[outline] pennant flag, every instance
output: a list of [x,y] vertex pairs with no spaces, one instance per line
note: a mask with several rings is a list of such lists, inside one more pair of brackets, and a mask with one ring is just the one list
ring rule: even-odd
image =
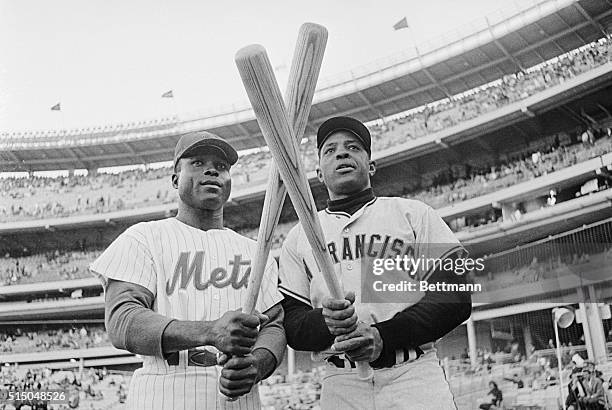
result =
[[53,111],[61,111],[60,103],[57,103],[57,104],[51,107],[50,109]]
[[409,28],[409,27],[406,16],[399,21],[393,25],[393,29],[397,31],[405,28]]
[[161,95],[162,98],[173,98],[173,90],[170,90],[166,92]]

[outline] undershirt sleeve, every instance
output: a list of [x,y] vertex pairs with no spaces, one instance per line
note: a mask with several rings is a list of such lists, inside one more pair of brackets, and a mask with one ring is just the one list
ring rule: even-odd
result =
[[329,331],[323,317],[321,308],[314,309],[309,305],[298,300],[286,294],[282,303],[285,313],[284,325],[288,343],[293,349],[303,351],[321,351],[325,350],[332,345],[334,338]]
[[109,279],[105,293],[105,320],[106,328],[112,343],[116,348],[126,350],[136,354],[163,357],[162,336],[169,323],[175,320],[154,312],[152,308],[155,297],[152,292],[142,286],[132,283]]

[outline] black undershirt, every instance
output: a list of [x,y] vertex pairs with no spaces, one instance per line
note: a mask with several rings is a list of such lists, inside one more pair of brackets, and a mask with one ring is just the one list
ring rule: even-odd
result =
[[[446,334],[469,318],[471,311],[471,297],[469,293],[434,291],[427,292],[419,302],[396,314],[391,319],[371,325],[378,329],[383,341],[383,349],[378,359],[370,363],[375,368],[395,366],[396,350],[414,348],[426,343],[433,342]],[[289,345],[296,350],[309,351],[319,351],[327,349],[335,341],[325,324],[321,308],[314,309],[310,306],[286,294],[282,304],[285,311],[284,325]],[[333,212],[341,211],[352,215],[375,197],[371,187],[348,198],[328,202],[328,209]],[[441,269],[433,272],[428,282],[465,283],[465,276]]]
[[367,189],[343,199],[335,200],[328,200],[328,207],[329,211],[336,212],[344,212],[352,215],[366,204],[375,198],[372,188],[367,188]]

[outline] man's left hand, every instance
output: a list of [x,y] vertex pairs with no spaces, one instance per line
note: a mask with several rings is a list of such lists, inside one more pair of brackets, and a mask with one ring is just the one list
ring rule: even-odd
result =
[[249,354],[244,356],[235,356],[230,358],[226,355],[221,355],[219,362],[223,367],[219,381],[219,390],[226,396],[232,398],[236,398],[250,392],[253,386],[257,381],[258,372],[257,365],[257,360],[253,354]]
[[350,333],[336,337],[335,342],[331,348],[339,352],[344,352],[347,357],[353,361],[362,361],[371,362],[377,360],[381,353],[383,346],[383,342],[378,329],[362,322],[358,322],[357,329]]
[[223,367],[219,381],[220,384],[219,391],[228,397],[235,398],[250,392],[254,384],[258,383],[274,371],[276,364],[276,360],[273,354],[265,348],[256,348],[252,353],[245,356],[237,357],[235,356],[231,357],[226,354],[222,354],[218,357],[217,364]]

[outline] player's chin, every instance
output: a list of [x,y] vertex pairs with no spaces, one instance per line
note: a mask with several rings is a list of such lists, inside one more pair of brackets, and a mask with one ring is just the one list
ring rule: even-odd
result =
[[361,177],[354,175],[347,174],[341,178],[337,178],[334,183],[333,190],[338,194],[345,195],[349,195],[357,193],[363,191],[367,185],[367,181]]
[[202,210],[213,211],[217,210],[223,207],[227,199],[220,195],[202,195],[197,197],[195,201],[195,207]]
[[227,201],[229,197],[229,193],[223,190],[204,190],[206,191],[199,192],[196,198],[198,203],[204,204],[207,206],[217,206],[222,205]]

